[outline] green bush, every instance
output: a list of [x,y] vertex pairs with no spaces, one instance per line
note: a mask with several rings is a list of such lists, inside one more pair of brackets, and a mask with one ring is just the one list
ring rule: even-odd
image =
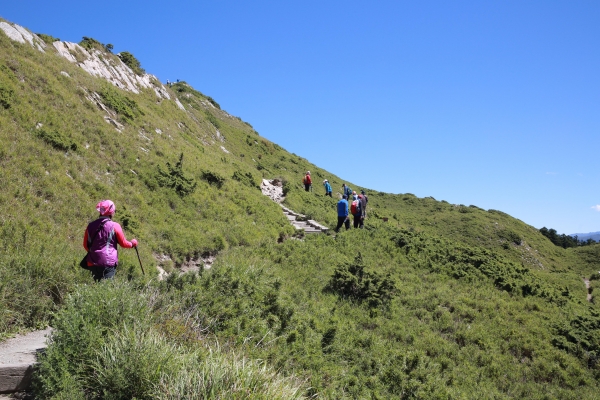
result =
[[45,128],[42,128],[36,132],[37,136],[53,147],[58,150],[67,151],[71,150],[73,151],[77,151],[77,144],[73,142],[62,134],[55,130],[49,130]]
[[99,352],[118,328],[137,326],[142,330],[150,328],[149,309],[140,292],[131,290],[131,286],[115,281],[110,281],[98,285],[82,286],[66,299],[65,305],[57,315],[53,323],[55,330],[46,351],[40,359],[34,378],[34,386],[37,393],[43,397],[51,397],[75,390],[81,394],[98,390],[94,380],[95,372],[93,363]]
[[53,36],[41,33],[39,33],[35,34],[47,44],[51,46],[53,42],[60,41],[60,39],[58,38],[53,37]]
[[221,124],[219,120],[209,111],[205,110],[204,113],[206,117],[206,118],[215,128],[219,129],[221,126]]
[[201,174],[201,178],[209,183],[209,184],[214,185],[219,188],[221,188],[225,182],[225,178],[223,177],[219,174],[208,170],[204,170]]
[[245,185],[254,188],[258,188],[259,186],[256,182],[254,176],[249,172],[244,173],[236,170],[233,175],[232,178],[233,179],[244,184]]
[[94,39],[90,37],[86,37],[84,36],[82,40],[79,43],[80,46],[89,51],[94,49],[99,50],[104,50],[104,45],[95,39]]
[[141,63],[130,53],[126,51],[122,52],[121,52],[117,55],[125,65],[127,65],[132,71],[138,75],[142,75],[145,74],[145,70],[141,68]]
[[13,98],[14,96],[14,90],[11,88],[6,86],[1,83],[0,84],[0,107],[5,108],[3,109],[8,109],[11,107]]
[[516,245],[521,245],[522,243],[522,238],[516,233],[508,229],[502,229],[497,233],[500,238],[505,240]]
[[136,102],[110,85],[106,85],[99,93],[106,105],[107,106],[115,111],[125,122],[131,122],[138,117],[144,115],[144,114]]
[[376,272],[370,272],[365,270],[365,266],[361,255],[359,252],[351,265],[342,263],[337,267],[328,284],[326,289],[338,294],[340,297],[365,302],[371,307],[376,308],[383,305],[388,305],[394,296],[396,289],[394,282],[389,275],[384,277]]
[[581,358],[592,368],[600,372],[600,313],[596,311],[592,311],[583,315],[576,315],[570,321],[563,323],[555,323],[554,327],[555,335],[552,341],[553,345],[560,349],[562,349]]
[[166,187],[176,190],[175,191],[181,198],[191,194],[195,191],[197,184],[193,178],[187,178],[183,172],[183,153],[181,153],[178,162],[173,166],[167,161],[167,171],[165,171],[158,166],[158,172],[157,179],[159,186]]
[[[200,316],[170,305],[167,297],[152,288],[143,289],[117,280],[78,288],[67,300],[65,306],[57,315],[51,340],[46,352],[41,356],[33,378],[34,391],[38,398],[166,399],[185,398],[226,398],[239,395],[261,398],[299,398],[299,386],[291,379],[281,377],[263,364],[249,361],[222,353],[217,347],[209,350],[196,341],[175,334],[176,330],[184,332],[197,326],[189,320]],[[173,339],[186,340],[185,346]],[[170,333],[171,340],[163,334]]]

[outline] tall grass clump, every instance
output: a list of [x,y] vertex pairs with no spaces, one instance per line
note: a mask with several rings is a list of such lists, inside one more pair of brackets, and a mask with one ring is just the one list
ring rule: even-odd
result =
[[25,328],[31,329],[44,327],[49,324],[51,316],[75,284],[85,278],[75,265],[77,260],[71,256],[72,250],[66,242],[47,243],[45,235],[55,235],[56,231],[45,226],[26,226],[13,219],[1,215],[0,220],[0,288],[0,336]]
[[181,341],[165,335],[181,318],[172,314],[180,309],[168,305],[160,291],[146,287],[138,287],[123,281],[115,280],[93,285],[79,286],[68,298],[54,320],[54,331],[48,348],[41,357],[34,375],[35,394],[41,398],[129,399],[222,398],[241,396],[245,398],[298,398],[299,386],[289,379],[280,377],[265,365],[223,353],[216,347],[213,351],[194,340]]
[[175,400],[184,399],[195,400],[223,398],[266,399],[303,399],[299,385],[289,378],[285,378],[276,373],[263,362],[247,360],[234,355],[225,357],[218,351],[211,351],[201,361],[191,360],[185,363],[185,367],[178,376],[163,374],[158,387],[157,399],[166,400]]

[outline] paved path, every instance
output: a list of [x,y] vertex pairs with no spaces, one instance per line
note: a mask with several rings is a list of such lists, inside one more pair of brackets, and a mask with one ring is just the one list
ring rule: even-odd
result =
[[31,375],[32,367],[36,360],[37,353],[45,349],[47,337],[51,332],[53,328],[46,328],[48,329],[31,332],[25,335],[19,335],[4,342],[0,343],[0,393],[11,393],[26,389],[30,381]]

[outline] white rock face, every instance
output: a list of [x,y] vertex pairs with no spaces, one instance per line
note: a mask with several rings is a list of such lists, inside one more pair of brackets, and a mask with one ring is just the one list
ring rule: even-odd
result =
[[16,41],[20,43],[25,43],[25,40],[19,32],[11,25],[5,22],[0,22],[0,27],[11,40]]
[[[116,56],[109,55],[95,49],[88,51],[76,43],[55,41],[53,46],[61,56],[65,58],[69,61],[76,64],[91,75],[103,78],[120,88],[138,94],[142,88],[152,88],[158,97],[170,100],[170,96],[167,90],[158,80],[155,76],[148,74],[141,76],[136,74]],[[43,52],[46,45],[41,39],[24,28],[18,25],[5,22],[0,22],[0,27],[11,40],[16,41],[23,44],[28,43],[39,50]],[[178,107],[183,109],[182,103],[177,102]]]
[[179,99],[176,98],[175,101],[177,105],[181,110],[185,111],[185,108],[184,107],[179,100]]
[[69,48],[67,47],[66,42],[55,41],[53,45],[57,51],[62,57],[66,58],[71,62],[76,63],[77,59],[69,52]]
[[[116,56],[95,49],[87,50],[76,43],[56,41],[52,45],[60,55],[72,63],[76,64],[91,75],[105,79],[117,87],[138,94],[143,89],[153,89],[156,95],[160,99],[172,100],[168,91],[154,75],[146,74],[141,76],[136,74]],[[28,43],[39,50],[43,52],[47,45],[39,37],[21,26],[1,21],[0,28],[12,40],[23,44]],[[184,105],[175,97],[176,106],[185,112]],[[61,72],[65,76],[69,75],[65,72]]]
[[43,52],[46,45],[40,38],[26,30],[26,29],[16,24],[12,25],[8,23],[4,22],[0,22],[0,27],[4,32],[11,40],[16,41],[23,44],[27,42],[34,47]]

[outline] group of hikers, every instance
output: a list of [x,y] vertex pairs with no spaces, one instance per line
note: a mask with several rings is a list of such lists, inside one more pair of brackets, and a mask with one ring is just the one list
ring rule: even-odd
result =
[[[115,203],[110,200],[102,200],[97,204],[96,209],[99,213],[99,217],[88,224],[83,237],[83,246],[87,252],[80,265],[91,271],[94,281],[113,278],[116,272],[118,261],[117,245],[126,248],[136,248],[139,242],[135,239],[128,241],[123,232],[121,225],[111,220],[116,210]],[[350,214],[352,214],[354,228],[363,228],[368,199],[363,189],[359,195],[344,183],[342,187],[342,197],[337,204],[338,222],[335,229],[336,233],[344,224],[346,229],[350,229]],[[312,191],[312,179],[308,170],[303,180],[306,191]],[[332,187],[326,178],[323,182],[326,196],[332,197]]]
[[[368,201],[368,197],[363,189],[359,195],[344,183],[342,186],[342,198],[338,201],[337,206],[338,222],[335,229],[336,234],[342,226],[345,226],[347,230],[350,229],[350,213],[353,217],[353,228],[364,228],[364,220],[366,217],[366,212]],[[306,191],[312,191],[312,179],[309,171],[308,170],[303,178],[303,183]],[[326,179],[322,182],[325,189],[325,196],[333,197],[332,194],[332,188],[328,180]]]

